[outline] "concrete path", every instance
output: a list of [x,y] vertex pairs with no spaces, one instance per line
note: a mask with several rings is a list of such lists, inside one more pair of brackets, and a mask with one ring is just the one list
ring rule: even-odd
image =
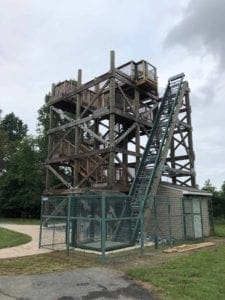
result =
[[[103,299],[134,300],[138,299],[147,300],[156,299],[145,289],[140,287],[132,281],[126,278],[123,273],[107,268],[88,268],[86,269],[77,269],[74,271],[70,271],[59,273],[25,276],[0,276],[0,300],[38,300],[42,299],[47,300],[80,300]],[[38,249],[39,225],[28,225],[0,224],[1,227],[27,234],[32,237],[32,242],[19,246],[4,249],[0,249],[0,259],[24,256],[38,254],[51,251],[47,249]]]
[[38,254],[49,252],[52,250],[40,248],[42,249],[38,249],[39,235],[39,225],[26,225],[6,224],[0,224],[0,227],[6,228],[15,231],[23,233],[28,235],[32,237],[32,241],[26,244],[18,246],[7,248],[0,249],[0,259],[8,258],[19,257]]
[[132,300],[136,299],[147,300],[154,299],[152,295],[146,290],[140,287],[133,282],[124,277],[124,274],[111,269],[101,268],[90,268],[86,269],[78,269],[74,271],[59,273],[28,276],[0,276],[0,300],[13,300],[11,299],[24,300],[73,300],[108,299]]

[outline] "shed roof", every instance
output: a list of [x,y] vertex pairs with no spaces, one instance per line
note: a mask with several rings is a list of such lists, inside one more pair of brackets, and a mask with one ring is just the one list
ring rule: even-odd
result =
[[166,182],[162,182],[161,181],[160,186],[165,187],[176,190],[182,191],[182,194],[185,195],[191,195],[208,196],[212,196],[212,193],[202,190],[201,190],[197,188],[190,187],[177,185],[170,183]]

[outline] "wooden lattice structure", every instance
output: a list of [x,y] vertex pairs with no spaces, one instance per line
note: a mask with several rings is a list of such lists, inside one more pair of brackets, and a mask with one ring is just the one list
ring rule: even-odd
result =
[[[82,83],[82,70],[78,71],[77,81],[66,81],[52,86],[52,91],[48,104],[50,108],[50,127],[48,133],[48,156],[46,162],[46,187],[45,194],[54,195],[73,193],[82,193],[88,190],[106,190],[123,192],[127,193],[133,179],[147,140],[153,126],[155,117],[161,100],[158,96],[158,82],[156,68],[144,60],[137,62],[131,61],[119,67],[115,67],[115,54],[111,50],[110,61],[110,70],[106,73],[97,77],[86,83]],[[194,158],[192,139],[192,131],[190,115],[189,89],[187,89],[171,144],[170,152],[165,166],[164,175],[170,178],[173,183],[195,187]]]

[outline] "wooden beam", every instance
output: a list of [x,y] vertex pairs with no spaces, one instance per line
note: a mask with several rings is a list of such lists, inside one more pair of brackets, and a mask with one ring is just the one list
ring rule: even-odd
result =
[[98,140],[102,143],[106,145],[108,145],[108,141],[105,140],[95,133],[95,132],[88,128],[86,124],[85,123],[83,124],[79,124],[79,126],[83,131],[87,132],[92,136]]
[[48,130],[47,134],[55,133],[55,132],[67,129],[68,128],[76,126],[85,122],[86,122],[90,121],[94,119],[98,119],[108,115],[111,114],[119,115],[120,116],[133,121],[139,123],[142,128],[149,127],[147,128],[151,128],[153,125],[153,123],[152,122],[148,122],[138,119],[134,116],[132,116],[128,114],[117,108],[112,109],[112,107],[109,111],[109,109],[103,109],[105,110],[97,113],[99,114],[92,114],[91,116],[83,118],[78,120],[74,120],[74,121]]
[[83,184],[88,178],[89,176],[90,178],[91,174],[95,172],[103,163],[107,158],[108,157],[108,153],[102,160],[102,161],[97,164],[86,176],[82,179],[76,187],[77,188]]
[[51,98],[48,103],[49,107],[51,105],[57,104],[56,103],[61,101],[64,100],[69,99],[86,90],[87,90],[95,85],[99,84],[107,80],[112,76],[111,72],[108,72],[82,85],[80,86],[82,87],[78,87],[73,91],[62,96],[55,98]]
[[80,118],[82,118],[88,110],[94,103],[97,99],[102,93],[107,86],[108,86],[109,82],[109,80],[107,80],[103,86],[93,98],[88,106],[89,107],[86,107],[84,111],[81,113]]
[[91,115],[91,116],[76,120],[73,121],[69,123],[53,128],[49,130],[48,130],[47,134],[50,134],[55,133],[55,132],[64,130],[68,128],[76,126],[85,122],[91,121],[91,120],[100,118],[109,114],[109,109],[107,109],[103,111],[95,115],[96,114]]
[[54,148],[52,149],[48,155],[48,159],[50,159],[53,154],[57,149],[62,142],[71,131],[72,129],[71,127],[63,136],[56,144]]
[[115,158],[119,163],[126,173],[127,173],[128,177],[131,177],[129,178],[133,179],[133,177],[130,172],[129,172],[127,167],[125,165],[116,154]]
[[66,187],[67,185],[67,188],[71,188],[71,184],[64,179],[54,168],[49,165],[46,165],[47,169],[53,173]]
[[136,115],[131,103],[130,102],[128,98],[124,92],[123,90],[118,83],[116,84],[120,91],[123,97],[130,107],[130,108],[135,116],[136,116]]
[[115,145],[119,144],[125,137],[135,129],[136,125],[136,123],[135,123],[130,127],[129,127],[127,131],[126,131],[119,137],[115,140]]
[[52,106],[52,110],[58,114],[61,119],[61,116],[65,119],[71,122],[72,122],[75,120],[73,119],[68,116],[60,109],[58,109]]

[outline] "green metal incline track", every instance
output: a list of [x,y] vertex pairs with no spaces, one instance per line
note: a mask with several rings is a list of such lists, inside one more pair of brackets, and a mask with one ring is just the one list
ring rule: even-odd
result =
[[184,73],[172,77],[168,80],[168,84],[154,123],[153,127],[140,163],[134,180],[129,192],[129,196],[131,196],[131,216],[134,217],[132,227],[132,243],[135,244],[140,228],[140,219],[146,207],[151,208],[153,204],[154,197],[157,191],[161,176],[165,163],[168,151],[176,124],[179,112],[182,105],[184,95],[187,88],[187,82],[184,82]]

